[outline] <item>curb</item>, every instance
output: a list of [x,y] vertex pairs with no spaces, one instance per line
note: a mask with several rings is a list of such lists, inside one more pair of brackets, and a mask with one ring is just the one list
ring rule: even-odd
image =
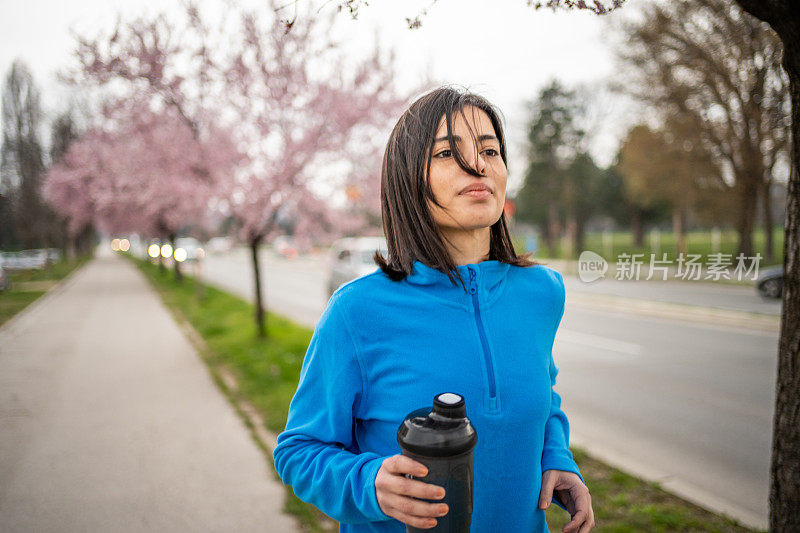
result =
[[[269,452],[270,460],[277,444],[277,435],[266,429],[263,419],[259,412],[248,402],[239,398],[239,389],[238,382],[232,372],[227,368],[221,365],[217,368],[213,368],[207,365],[212,374],[216,374],[219,379],[219,383],[230,400],[250,428],[256,441],[258,441],[262,448]],[[198,352],[206,356],[212,353],[200,335],[184,317],[176,317],[179,326],[189,341]]]

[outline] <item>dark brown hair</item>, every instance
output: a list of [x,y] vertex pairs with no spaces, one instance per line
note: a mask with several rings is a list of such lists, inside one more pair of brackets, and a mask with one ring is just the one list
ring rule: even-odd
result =
[[[479,177],[479,173],[469,165],[457,148],[453,134],[453,116],[457,113],[464,117],[464,108],[470,106],[484,111],[490,119],[499,142],[501,159],[507,165],[506,145],[499,112],[484,98],[468,91],[446,86],[432,91],[417,99],[400,118],[389,138],[382,163],[381,193],[382,224],[388,247],[388,259],[376,252],[374,260],[392,280],[399,281],[411,274],[414,261],[419,261],[448,275],[451,282],[456,285],[456,278],[466,288],[428,206],[428,201],[442,208],[434,196],[429,181],[430,165],[435,136],[441,119],[445,117],[448,141],[456,162],[467,173]],[[504,212],[490,228],[490,244],[489,259],[524,267],[537,264],[523,255],[517,255],[510,238]],[[475,139],[475,131],[469,132]]]

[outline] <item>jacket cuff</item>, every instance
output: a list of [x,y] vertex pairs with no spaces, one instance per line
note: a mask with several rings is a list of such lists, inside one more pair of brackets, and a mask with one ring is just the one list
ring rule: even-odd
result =
[[[576,463],[572,457],[570,451],[565,454],[561,454],[556,457],[550,455],[546,461],[543,457],[542,464],[542,470],[543,474],[547,470],[556,470],[576,473],[585,485],[585,481],[582,476]],[[552,502],[566,511],[568,511],[561,501],[558,498],[554,490]]]
[[375,483],[378,472],[383,462],[387,457],[379,456],[364,463],[362,469],[366,495],[365,503],[367,507],[363,511],[366,516],[372,521],[380,521],[393,520],[393,518],[385,514],[381,509],[377,499]]

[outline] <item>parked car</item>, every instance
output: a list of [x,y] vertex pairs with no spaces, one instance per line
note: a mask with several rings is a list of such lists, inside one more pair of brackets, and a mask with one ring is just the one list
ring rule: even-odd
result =
[[776,266],[768,268],[762,270],[756,282],[756,288],[759,294],[765,297],[772,298],[780,298],[782,294],[783,280],[783,266]]
[[20,263],[20,268],[27,269],[41,269],[46,267],[47,263],[47,251],[43,249],[29,249],[17,253]]
[[63,254],[61,250],[57,248],[49,248],[45,250],[48,263],[52,264],[61,261]]
[[16,253],[12,252],[0,252],[0,266],[8,270],[18,269],[18,265],[19,261]]
[[174,255],[179,249],[183,249],[186,253],[185,261],[196,261],[203,258],[205,256],[205,252],[200,243],[197,239],[190,237],[184,237],[175,239],[175,252],[172,253],[180,262],[180,258],[176,255]]
[[332,295],[339,286],[344,283],[373,272],[377,267],[373,259],[374,253],[379,250],[385,257],[389,253],[384,237],[359,237],[357,238],[346,238],[335,242],[331,248],[333,260],[328,285],[328,294]]
[[273,241],[273,248],[276,253],[288,259],[294,259],[298,256],[299,252],[291,237],[287,236],[278,236]]
[[208,241],[207,246],[209,252],[214,253],[226,253],[231,251],[233,247],[233,240],[229,237],[213,237]]

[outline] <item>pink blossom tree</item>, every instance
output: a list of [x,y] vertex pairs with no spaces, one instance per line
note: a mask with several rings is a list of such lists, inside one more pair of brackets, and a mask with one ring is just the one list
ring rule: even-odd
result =
[[[403,101],[394,94],[391,58],[383,59],[378,49],[366,60],[358,62],[350,58],[349,62],[335,44],[323,37],[330,31],[331,19],[305,18],[288,33],[281,20],[274,16],[267,20],[253,12],[246,12],[241,15],[238,40],[225,75],[231,106],[237,112],[239,138],[249,149],[250,165],[234,183],[229,196],[232,213],[241,224],[242,235],[250,247],[256,288],[256,318],[260,336],[265,334],[258,256],[259,246],[278,232],[279,214],[289,208],[296,219],[296,235],[323,233],[341,219],[330,212],[330,203],[316,198],[311,191],[314,174],[322,165],[346,158],[348,143],[362,144],[365,132],[386,126],[388,119],[397,113]],[[377,151],[379,146],[367,144],[366,158]],[[346,178],[337,185],[343,190],[348,186]],[[269,6],[273,12],[278,6],[273,1]]]
[[[527,6],[537,9],[548,8],[554,10],[564,9],[587,10],[599,15],[606,15],[619,8],[624,4],[626,0],[612,0],[608,1],[592,0],[523,0]],[[361,8],[369,5],[368,0],[338,0],[333,3],[337,12],[344,12],[349,14],[353,19],[357,19]],[[282,20],[289,32],[298,20],[298,6],[306,0],[294,0],[282,4],[275,10],[286,14],[289,8],[293,8],[292,18]],[[428,12],[439,0],[430,0],[428,6],[418,11],[414,16],[405,17],[405,22],[409,29],[416,29],[422,26],[424,18],[428,15]],[[332,2],[327,0],[321,5],[324,7]]]
[[[330,204],[312,194],[317,170],[353,154],[350,145],[362,143],[362,153],[376,153],[379,135],[369,134],[384,128],[403,102],[394,92],[392,59],[377,51],[361,62],[347,57],[328,37],[332,19],[321,20],[309,17],[288,32],[274,12],[278,5],[272,1],[262,14],[242,10],[232,23],[209,24],[199,9],[188,2],[183,21],[176,24],[162,15],[117,24],[112,34],[91,39],[80,38],[78,48],[79,70],[71,75],[72,80],[106,88],[121,98],[135,98],[184,121],[200,144],[210,149],[217,143],[203,143],[215,123],[229,123],[235,138],[214,148],[215,160],[231,161],[240,148],[248,156],[239,169],[214,182],[213,191],[206,191],[233,216],[251,251],[255,281],[256,320],[260,336],[266,333],[258,255],[260,245],[277,234],[279,215],[293,217],[298,234],[321,234],[327,227],[332,235],[347,218],[330,212]],[[188,211],[196,211],[196,204],[183,210],[176,205],[156,207],[166,196],[163,191],[146,189],[148,199],[141,208],[158,222],[155,230],[163,232]],[[176,144],[174,151],[165,146],[140,160],[132,154],[125,164],[132,167],[131,172],[143,179],[147,168],[184,151]],[[158,171],[164,181],[177,175],[200,177],[186,164],[178,170]],[[176,184],[171,191],[182,191],[177,197],[190,193]],[[346,188],[349,176],[338,179],[340,188]]]
[[93,192],[97,177],[102,174],[101,153],[103,143],[97,137],[103,133],[95,130],[84,133],[80,139],[72,142],[57,164],[48,171],[44,180],[42,193],[47,202],[67,221],[66,231],[70,243],[69,247],[72,251],[77,248],[77,242],[82,234],[96,223],[96,207]]
[[[98,125],[73,144],[59,163],[48,174],[45,191],[49,199],[60,213],[68,218],[70,232],[77,232],[92,219],[99,227],[112,232],[139,232],[174,241],[178,231],[189,223],[203,220],[211,197],[238,162],[237,152],[227,131],[211,128],[201,138],[172,107],[154,111],[144,101],[124,100],[107,107],[103,126]],[[176,276],[180,279],[180,270],[175,262]]]
[[[191,223],[200,224],[205,220],[210,200],[229,188],[223,181],[231,181],[235,166],[243,157],[227,129],[219,126],[218,109],[209,105],[209,101],[218,102],[221,83],[214,84],[212,77],[214,66],[208,41],[211,35],[200,19],[198,9],[192,4],[186,4],[186,24],[176,26],[163,14],[150,18],[139,18],[129,22],[119,21],[111,34],[91,38],[79,37],[77,50],[78,68],[64,76],[69,82],[85,86],[102,88],[114,95],[113,100],[118,108],[106,118],[117,132],[115,162],[119,171],[115,176],[125,176],[126,185],[134,187],[133,196],[126,204],[138,203],[136,216],[145,220],[138,226],[150,228],[148,233],[173,242],[179,230]],[[177,279],[181,277],[177,261],[174,269]],[[122,225],[130,224],[131,220],[123,219]]]

